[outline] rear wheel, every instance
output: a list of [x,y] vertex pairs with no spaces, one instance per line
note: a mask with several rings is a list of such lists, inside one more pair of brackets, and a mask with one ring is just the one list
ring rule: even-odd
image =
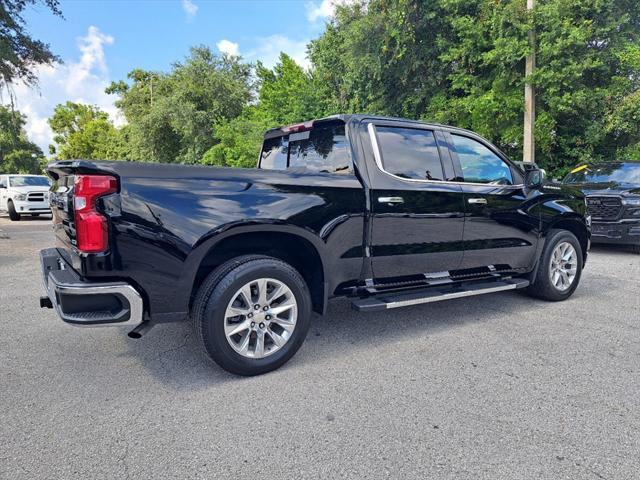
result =
[[583,259],[581,246],[575,235],[565,230],[551,230],[547,237],[536,275],[531,284],[527,289],[527,293],[533,296],[550,301],[559,301],[567,299],[573,294],[579,283],[583,265]]
[[298,350],[305,338],[309,327],[311,312],[311,303],[309,291],[302,277],[293,267],[275,258],[260,256],[244,256],[227,262],[210,274],[201,287],[194,302],[192,314],[195,327],[209,356],[224,369],[232,373],[242,375],[256,375],[276,369],[289,360]]
[[15,206],[11,200],[9,200],[7,206],[8,211],[10,220],[15,221],[19,221],[21,217],[21,215],[15,210]]

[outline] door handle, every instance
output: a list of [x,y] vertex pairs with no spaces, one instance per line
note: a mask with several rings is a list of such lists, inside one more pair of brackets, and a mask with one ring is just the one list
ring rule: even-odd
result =
[[378,197],[378,202],[380,203],[395,204],[404,203],[404,199],[401,197]]
[[469,198],[468,201],[469,204],[487,204],[487,200],[484,198]]

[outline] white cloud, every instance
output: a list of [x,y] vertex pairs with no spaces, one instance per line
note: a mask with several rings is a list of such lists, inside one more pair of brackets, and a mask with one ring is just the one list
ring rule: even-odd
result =
[[307,56],[307,45],[310,39],[298,40],[294,40],[282,35],[273,35],[268,37],[257,38],[256,42],[258,46],[253,50],[249,51],[245,56],[248,60],[253,61],[260,60],[266,67],[271,68],[277,63],[280,52],[285,52],[304,68],[307,69],[311,66]]
[[194,18],[198,11],[199,7],[191,0],[182,0],[182,7],[187,16],[187,20],[191,20]]
[[225,38],[216,44],[218,49],[221,53],[233,56],[239,56],[239,44],[230,41]]
[[361,0],[321,0],[319,3],[315,1],[311,1],[306,3],[307,11],[307,17],[310,22],[315,22],[320,19],[327,19],[331,18],[335,15],[336,5],[344,5],[353,4]]
[[56,105],[68,101],[95,105],[108,113],[117,126],[125,123],[114,105],[115,97],[104,92],[105,88],[110,84],[110,78],[103,48],[114,43],[114,38],[102,32],[95,26],[90,26],[86,36],[78,38],[78,47],[80,55],[78,60],[50,66],[42,66],[37,69],[39,88],[34,89],[19,83],[14,89],[18,110],[27,115],[26,134],[47,153],[49,145],[52,141],[53,134],[46,120],[51,116]]

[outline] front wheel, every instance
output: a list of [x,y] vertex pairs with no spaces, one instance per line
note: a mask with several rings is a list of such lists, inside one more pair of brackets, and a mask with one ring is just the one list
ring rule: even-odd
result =
[[570,232],[566,230],[551,230],[548,234],[535,277],[526,292],[531,295],[549,301],[561,301],[570,297],[578,286],[583,266],[582,248],[577,238]]
[[18,221],[21,219],[21,215],[15,210],[15,206],[11,200],[9,200],[7,206],[8,211],[10,220],[14,221]]
[[255,375],[265,373],[278,368],[290,359],[302,345],[309,327],[311,314],[311,299],[306,283],[299,273],[291,266],[281,260],[264,256],[242,256],[227,262],[210,274],[200,288],[193,305],[192,314],[195,327],[209,356],[224,369],[232,373],[242,375]]

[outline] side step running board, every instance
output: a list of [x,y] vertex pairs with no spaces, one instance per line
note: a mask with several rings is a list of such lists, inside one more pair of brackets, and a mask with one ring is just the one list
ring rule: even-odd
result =
[[510,290],[524,288],[529,285],[529,280],[518,278],[497,280],[425,288],[401,293],[395,292],[381,293],[370,297],[354,299],[351,306],[358,311],[376,311],[434,302],[458,298]]

